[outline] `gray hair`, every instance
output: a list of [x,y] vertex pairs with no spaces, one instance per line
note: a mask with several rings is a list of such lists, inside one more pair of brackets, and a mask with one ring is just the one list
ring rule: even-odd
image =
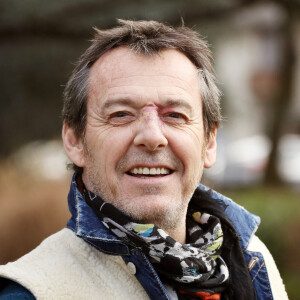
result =
[[150,56],[166,49],[175,49],[186,55],[197,68],[199,72],[201,96],[203,107],[203,122],[207,139],[215,129],[219,127],[221,120],[220,101],[219,103],[220,93],[216,81],[212,64],[212,54],[206,41],[201,37],[199,33],[184,26],[185,25],[175,28],[156,21],[142,21],[118,20],[120,26],[105,30],[100,30],[95,27],[96,33],[91,45],[83,54],[78,61],[66,86],[64,92],[64,98],[62,115],[65,124],[74,129],[75,135],[81,139],[84,135],[86,124],[86,117],[88,93],[88,85],[89,73],[92,66],[103,54],[119,46],[125,46],[137,53]]

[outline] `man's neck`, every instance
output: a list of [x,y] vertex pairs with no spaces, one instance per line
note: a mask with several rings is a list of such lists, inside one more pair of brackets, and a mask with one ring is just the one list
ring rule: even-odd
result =
[[173,239],[182,244],[185,244],[186,242],[186,224],[184,223],[179,229],[178,231],[174,232],[174,234],[172,233],[169,234]]
[[164,230],[166,233],[176,241],[182,244],[185,244],[186,242],[186,224],[185,220],[183,221],[181,221],[176,228],[172,229],[164,229],[162,226],[161,228],[158,224],[157,226]]

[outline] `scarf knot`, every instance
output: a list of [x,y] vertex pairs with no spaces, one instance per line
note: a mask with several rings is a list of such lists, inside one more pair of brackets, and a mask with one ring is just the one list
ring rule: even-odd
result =
[[[174,286],[178,286],[178,292],[188,294],[192,293],[194,296],[207,294],[212,296],[224,290],[229,277],[228,269],[224,261],[220,255],[223,241],[223,234],[220,222],[218,218],[207,213],[202,213],[189,208],[187,216],[187,244],[182,244],[178,242],[171,237],[162,229],[153,224],[141,224],[136,222],[128,216],[124,214],[111,204],[106,202],[98,196],[89,191],[85,190],[84,194],[86,202],[94,211],[103,224],[125,243],[135,248],[139,248],[143,253],[147,255],[157,272],[165,278]],[[216,299],[214,298],[204,298],[207,299]]]

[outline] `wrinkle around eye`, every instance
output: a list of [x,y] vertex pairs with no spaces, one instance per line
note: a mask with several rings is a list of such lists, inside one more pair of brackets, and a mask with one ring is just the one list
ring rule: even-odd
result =
[[93,112],[88,112],[87,117],[87,122],[95,125],[98,124],[98,125],[105,124],[106,122],[105,118],[99,113],[95,112],[91,111]]
[[171,127],[183,130],[192,134],[194,134],[197,132],[201,132],[203,128],[202,119],[196,118],[198,117],[191,118],[191,119],[187,117],[186,119],[168,118],[165,119],[164,122],[166,125]]

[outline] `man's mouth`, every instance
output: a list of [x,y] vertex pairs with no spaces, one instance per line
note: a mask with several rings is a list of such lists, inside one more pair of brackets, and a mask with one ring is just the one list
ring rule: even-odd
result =
[[151,167],[153,168],[145,167],[137,167],[132,169],[127,172],[128,175],[133,176],[144,178],[153,177],[162,177],[170,174],[174,171],[170,169],[163,167]]

